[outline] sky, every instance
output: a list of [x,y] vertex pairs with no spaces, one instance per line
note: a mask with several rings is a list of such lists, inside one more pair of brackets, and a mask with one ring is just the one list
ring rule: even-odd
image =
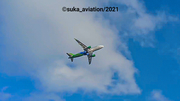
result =
[[[69,0],[32,0],[27,1],[21,0],[13,1],[1,0],[0,3],[0,101],[180,101],[180,87],[179,89],[180,81],[179,76],[180,70],[180,33],[180,20],[179,16],[180,12],[178,0],[105,0],[101,1],[81,0],[77,1]],[[92,64],[89,65],[86,56],[75,59],[73,63],[68,59],[67,53],[77,53],[83,50],[81,48],[74,39],[75,38],[79,40],[88,46],[104,45],[104,48],[96,52],[96,56],[92,60]],[[61,7],[73,7],[73,6],[81,8],[84,7],[118,7],[118,12],[63,12]]]

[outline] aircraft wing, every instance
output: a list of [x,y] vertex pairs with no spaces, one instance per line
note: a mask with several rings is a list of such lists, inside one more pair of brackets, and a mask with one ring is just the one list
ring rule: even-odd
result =
[[75,40],[79,43],[77,44],[81,45],[81,46],[85,51],[87,48],[87,46],[83,44],[83,43],[76,39]]
[[91,53],[90,52],[88,56],[87,54],[89,64],[91,64],[92,59],[91,55],[93,54]]

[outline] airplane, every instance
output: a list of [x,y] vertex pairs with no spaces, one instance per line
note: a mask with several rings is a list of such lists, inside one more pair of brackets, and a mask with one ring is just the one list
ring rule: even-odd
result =
[[69,57],[67,58],[72,60],[70,61],[73,62],[73,59],[79,57],[86,55],[87,55],[89,64],[90,66],[92,59],[92,57],[95,57],[95,53],[94,55],[93,52],[101,49],[105,46],[101,45],[99,45],[95,47],[91,48],[91,46],[88,46],[88,47],[78,40],[74,38],[83,49],[85,51],[75,54],[70,53],[66,53]]

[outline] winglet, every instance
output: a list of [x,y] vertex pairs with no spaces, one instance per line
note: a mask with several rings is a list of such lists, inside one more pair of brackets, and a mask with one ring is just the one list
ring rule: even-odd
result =
[[79,39],[78,41],[75,37],[74,39],[79,43]]
[[78,39],[74,38],[78,43],[81,43]]

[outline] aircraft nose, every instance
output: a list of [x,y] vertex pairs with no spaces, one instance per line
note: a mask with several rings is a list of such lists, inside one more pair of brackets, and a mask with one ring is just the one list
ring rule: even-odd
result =
[[102,45],[99,46],[102,48],[104,48],[104,46]]

